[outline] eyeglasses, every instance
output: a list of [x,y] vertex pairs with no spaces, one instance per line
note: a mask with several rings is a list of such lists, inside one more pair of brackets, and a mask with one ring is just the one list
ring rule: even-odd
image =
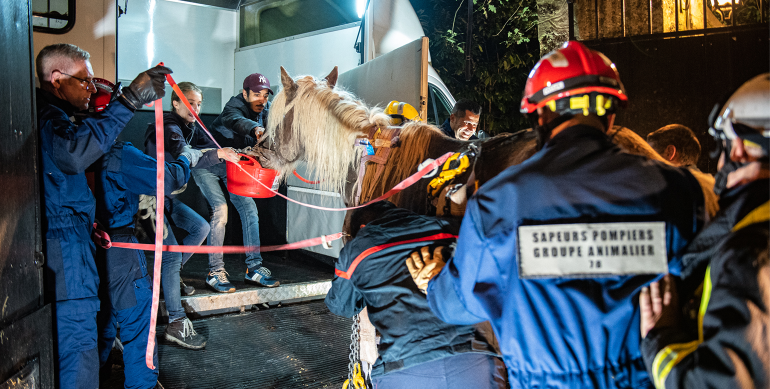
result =
[[96,88],[93,79],[83,79],[67,73],[61,72],[61,74],[68,76],[77,80],[80,81],[80,85],[87,90],[92,84],[95,90]]

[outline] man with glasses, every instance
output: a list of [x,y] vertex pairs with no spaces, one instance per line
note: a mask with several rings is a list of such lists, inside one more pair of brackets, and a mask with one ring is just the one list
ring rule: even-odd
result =
[[36,91],[38,124],[42,164],[44,207],[43,231],[46,238],[46,300],[53,302],[55,338],[58,355],[55,362],[59,388],[97,388],[99,384],[96,315],[99,309],[98,290],[99,279],[94,260],[95,245],[90,241],[94,220],[95,200],[87,184],[85,169],[108,151],[137,108],[164,95],[165,75],[171,73],[170,69],[158,66],[141,73],[122,92],[115,103],[109,105],[104,111],[88,116],[75,118],[76,112],[86,110],[92,94],[96,93],[89,53],[72,44],[55,44],[43,48],[36,58],[36,71],[41,86]]
[[455,105],[449,118],[442,124],[441,129],[444,134],[450,137],[465,140],[473,140],[478,139],[475,135],[478,125],[482,108],[479,104],[469,100],[461,99]]

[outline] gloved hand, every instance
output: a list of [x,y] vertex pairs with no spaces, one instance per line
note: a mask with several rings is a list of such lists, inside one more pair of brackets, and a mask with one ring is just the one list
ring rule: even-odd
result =
[[190,163],[190,168],[194,167],[203,155],[202,151],[194,149],[190,145],[185,145],[182,152],[178,156],[185,156]]
[[416,252],[412,252],[406,260],[406,264],[413,279],[418,288],[424,293],[426,293],[429,281],[436,275],[437,275],[446,264],[442,254],[443,246],[440,246],[435,249],[431,258],[429,246],[421,247],[420,253]]
[[[143,195],[139,195],[139,205],[136,217],[143,220],[148,218],[154,234],[155,231],[155,225],[157,204],[155,196]],[[166,223],[164,223],[163,230],[163,239],[167,238],[168,234],[167,227]]]
[[121,97],[130,105],[135,109],[139,109],[143,105],[155,100],[162,98],[165,94],[164,86],[166,81],[165,74],[172,74],[172,70],[164,66],[158,65],[138,75],[131,83],[128,87],[123,88]]

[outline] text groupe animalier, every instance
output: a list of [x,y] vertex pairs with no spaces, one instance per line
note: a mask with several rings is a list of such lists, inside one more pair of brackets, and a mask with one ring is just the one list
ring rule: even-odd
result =
[[[653,229],[641,230],[612,229],[608,230],[578,231],[548,232],[532,232],[532,243],[575,242],[583,242],[587,241],[596,242],[629,242],[652,241],[654,238]],[[622,245],[591,245],[587,247],[582,245],[574,246],[567,246],[563,245],[538,247],[533,248],[533,257],[585,257],[642,256],[652,256],[656,254],[653,244],[624,244]]]

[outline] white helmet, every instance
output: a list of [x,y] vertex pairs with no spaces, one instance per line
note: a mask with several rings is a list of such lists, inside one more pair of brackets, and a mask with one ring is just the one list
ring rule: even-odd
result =
[[[740,138],[744,140],[761,146],[766,155],[770,154],[770,73],[764,73],[749,80],[736,90],[721,109],[716,106],[710,117],[711,127],[708,132],[719,141]],[[718,112],[718,116],[714,115]]]

